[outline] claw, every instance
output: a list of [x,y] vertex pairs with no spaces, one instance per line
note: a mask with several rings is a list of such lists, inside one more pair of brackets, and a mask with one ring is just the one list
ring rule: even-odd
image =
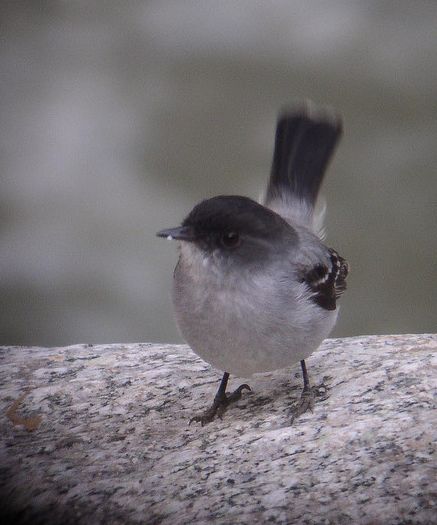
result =
[[320,397],[322,402],[328,398],[326,385],[322,383],[321,385],[312,387],[304,387],[302,392],[301,397],[293,414],[292,415],[292,422],[298,417],[308,411],[312,412],[316,401],[316,397]]
[[212,422],[217,415],[221,420],[229,404],[233,403],[240,399],[244,390],[252,391],[251,390],[250,386],[246,384],[242,384],[234,391],[230,394],[223,394],[215,398],[213,403],[211,407],[201,414],[193,417],[189,420],[189,426],[193,422],[200,422],[201,426],[203,426],[208,423]]
[[206,424],[214,419],[214,417],[211,417],[211,419],[208,419],[205,415],[203,416],[195,416],[191,418],[189,422],[189,426],[194,422],[200,422],[200,423],[202,427]]
[[227,397],[226,402],[226,406],[231,403],[236,401],[240,399],[242,394],[242,391],[245,390],[251,391],[251,390],[250,386],[246,384],[242,384],[234,391],[229,395]]

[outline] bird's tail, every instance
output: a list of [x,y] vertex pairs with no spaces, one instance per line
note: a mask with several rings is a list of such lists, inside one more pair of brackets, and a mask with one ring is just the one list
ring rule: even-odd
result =
[[322,224],[318,224],[320,219],[314,211],[321,184],[328,164],[342,132],[342,125],[340,117],[331,112],[323,112],[315,111],[309,104],[299,110],[291,111],[284,111],[280,116],[277,124],[272,169],[264,204],[292,222],[297,223],[310,227],[319,235]]

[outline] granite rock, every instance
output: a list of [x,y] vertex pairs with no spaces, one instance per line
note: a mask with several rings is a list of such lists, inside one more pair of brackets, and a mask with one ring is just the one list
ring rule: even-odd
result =
[[231,388],[245,381],[253,387],[219,419],[203,427],[188,423],[190,418],[210,404],[221,376],[184,346],[147,344],[79,345],[60,348],[8,347],[0,348],[1,432],[0,486],[3,516],[15,523],[152,524],[244,523],[352,524],[437,524],[436,392],[437,335],[389,335],[327,340],[306,362],[314,385],[323,381],[328,386],[328,398],[315,404],[314,410],[293,421],[292,412],[302,388],[299,366],[249,378],[231,378]]

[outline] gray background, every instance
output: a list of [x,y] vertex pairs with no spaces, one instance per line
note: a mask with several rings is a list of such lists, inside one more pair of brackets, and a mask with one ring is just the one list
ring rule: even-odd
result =
[[153,236],[158,229],[176,225],[199,199],[220,193],[243,194],[257,198],[264,189],[270,166],[277,109],[305,99],[333,106],[344,115],[345,135],[323,185],[328,204],[328,242],[350,261],[352,271],[335,335],[435,331],[437,315],[436,219],[437,215],[437,4],[433,1],[197,1],[165,0],[145,2],[2,2],[1,78],[0,309],[0,344],[28,344],[51,345],[85,342],[179,341],[169,297],[176,247]]

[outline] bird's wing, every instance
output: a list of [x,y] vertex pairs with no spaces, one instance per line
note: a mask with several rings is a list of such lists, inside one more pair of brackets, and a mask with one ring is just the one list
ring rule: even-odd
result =
[[346,278],[348,274],[348,263],[334,250],[329,248],[329,255],[327,264],[318,263],[303,272],[301,276],[301,281],[306,283],[313,293],[312,300],[321,307],[327,310],[335,310],[337,300],[346,289]]

